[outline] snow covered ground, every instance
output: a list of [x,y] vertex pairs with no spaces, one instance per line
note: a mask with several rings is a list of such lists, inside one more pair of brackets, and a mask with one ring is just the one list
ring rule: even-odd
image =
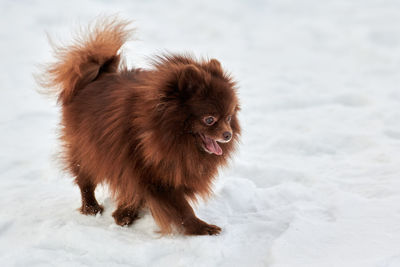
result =
[[[191,1],[29,1],[10,1],[0,0],[0,266],[220,266],[333,267],[400,267],[400,2],[396,0],[345,0]],[[135,20],[138,41],[128,43],[125,50],[130,65],[145,66],[147,56],[166,50],[176,52],[191,51],[198,55],[217,57],[239,82],[242,107],[241,120],[244,130],[240,151],[231,166],[223,171],[216,182],[214,197],[196,208],[199,217],[223,227],[222,235],[209,237],[159,236],[153,218],[147,213],[130,228],[122,228],[115,225],[111,216],[114,206],[105,188],[99,188],[96,193],[106,209],[103,215],[95,217],[82,216],[77,210],[80,205],[79,191],[68,176],[59,172],[52,156],[57,152],[56,128],[59,114],[54,102],[37,94],[32,74],[37,71],[37,64],[50,61],[51,55],[45,32],[58,39],[68,42],[71,30],[90,21],[98,14],[112,14],[118,12],[124,17]]]

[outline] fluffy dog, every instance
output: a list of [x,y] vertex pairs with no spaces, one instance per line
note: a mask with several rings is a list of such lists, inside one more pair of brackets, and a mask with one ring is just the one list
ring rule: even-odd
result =
[[151,69],[128,68],[121,63],[120,48],[133,32],[127,28],[129,23],[115,18],[99,20],[80,35],[71,46],[54,48],[57,62],[48,65],[42,78],[42,85],[55,91],[62,109],[61,140],[63,145],[62,156],[66,168],[74,177],[81,191],[82,201],[81,213],[91,215],[102,212],[103,208],[96,200],[94,192],[97,184],[107,183],[118,206],[113,214],[116,224],[121,225],[132,225],[142,207],[148,207],[163,233],[170,233],[174,228],[187,235],[218,235],[222,228],[209,224],[197,218],[189,202],[195,201],[197,196],[206,197],[210,195],[212,182],[220,166],[225,165],[235,148],[240,132],[237,114],[239,107],[234,81],[225,73],[216,59],[199,60],[187,55],[169,54],[153,57]]

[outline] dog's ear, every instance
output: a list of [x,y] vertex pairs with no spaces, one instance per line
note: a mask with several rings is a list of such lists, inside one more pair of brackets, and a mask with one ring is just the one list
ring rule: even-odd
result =
[[205,68],[212,74],[216,75],[221,76],[223,75],[223,71],[220,62],[218,60],[213,58],[214,59],[210,59],[205,65]]
[[182,94],[187,95],[194,92],[196,89],[197,91],[197,86],[202,83],[203,79],[202,73],[201,72],[195,65],[191,64],[189,64],[181,69],[179,74],[178,81],[178,89]]

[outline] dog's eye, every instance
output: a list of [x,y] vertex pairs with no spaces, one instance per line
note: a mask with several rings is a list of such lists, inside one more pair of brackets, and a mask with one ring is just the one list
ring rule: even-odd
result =
[[214,124],[216,120],[215,119],[213,116],[208,116],[203,119],[203,120],[206,125],[210,125],[209,126]]
[[229,115],[226,120],[227,120],[228,123],[230,123],[232,117],[233,116]]

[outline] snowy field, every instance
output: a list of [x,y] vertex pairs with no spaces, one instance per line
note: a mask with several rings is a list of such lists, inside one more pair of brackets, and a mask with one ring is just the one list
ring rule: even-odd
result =
[[[202,1],[28,1],[10,1],[0,0],[0,266],[259,266],[296,267],[400,267],[400,0],[334,0]],[[222,171],[215,184],[215,195],[207,202],[198,204],[196,211],[200,218],[224,228],[220,236],[187,237],[178,235],[160,236],[151,215],[146,213],[130,228],[116,226],[111,216],[114,206],[105,187],[96,191],[99,201],[105,205],[105,214],[95,217],[82,216],[77,210],[80,205],[79,190],[68,175],[60,173],[54,157],[57,151],[56,129],[60,113],[53,100],[39,96],[32,74],[37,71],[37,65],[51,60],[50,48],[46,39],[46,31],[56,40],[68,42],[72,30],[91,21],[97,15],[114,13],[135,21],[137,40],[127,44],[125,51],[130,65],[146,66],[146,57],[166,50],[174,52],[192,51],[197,56],[217,57],[239,82],[242,107],[241,120],[244,130],[240,151],[229,168]]]

